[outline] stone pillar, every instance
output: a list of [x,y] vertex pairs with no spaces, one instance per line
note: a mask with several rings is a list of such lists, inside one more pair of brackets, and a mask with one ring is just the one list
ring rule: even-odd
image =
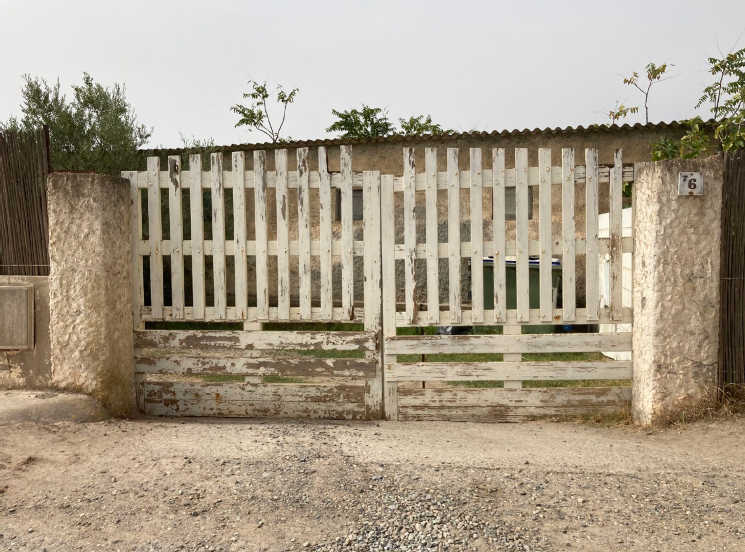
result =
[[[672,416],[680,409],[701,400],[711,398],[715,395],[718,361],[720,248],[723,163],[721,155],[702,160],[674,160],[636,165],[635,236],[633,291],[633,361],[634,365],[632,403],[633,418],[637,424],[649,425]],[[678,172],[703,172],[704,196],[678,196]]]
[[121,178],[91,173],[51,173],[47,180],[49,225],[51,370],[53,384],[61,389],[87,393],[98,399],[114,415],[125,416],[135,412],[133,360],[133,333],[129,206],[129,182]]

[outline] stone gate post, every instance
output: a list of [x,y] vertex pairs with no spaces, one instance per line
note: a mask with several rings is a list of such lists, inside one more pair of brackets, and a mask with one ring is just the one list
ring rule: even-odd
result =
[[[701,400],[713,397],[716,391],[719,333],[719,294],[721,215],[723,173],[722,155],[700,160],[673,160],[636,165],[635,236],[633,290],[634,325],[633,330],[633,359],[634,363],[632,409],[635,423],[649,425],[673,415],[681,408]],[[704,184],[703,196],[678,195],[679,172],[702,172]]]
[[125,416],[135,412],[133,361],[132,304],[129,203],[129,182],[122,178],[90,173],[61,172],[49,174],[47,185],[49,223],[51,368],[53,384],[60,388],[89,394],[100,400],[113,415]]

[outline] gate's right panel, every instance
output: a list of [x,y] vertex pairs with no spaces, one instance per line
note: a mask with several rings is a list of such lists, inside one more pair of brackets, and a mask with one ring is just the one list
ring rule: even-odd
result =
[[[629,403],[633,360],[614,360],[602,353],[631,352],[631,332],[600,333],[600,325],[632,324],[632,311],[622,303],[623,253],[633,253],[633,237],[622,236],[622,208],[632,200],[623,194],[634,180],[633,166],[623,167],[621,151],[609,152],[604,166],[597,150],[587,149],[575,160],[575,150],[473,149],[469,151],[403,148],[403,176],[384,175],[381,180],[381,220],[383,267],[383,320],[385,364],[385,416],[392,420],[448,420],[499,421],[534,416],[617,410]],[[599,286],[600,258],[609,258],[609,295]],[[609,213],[608,237],[598,238],[599,215]]]

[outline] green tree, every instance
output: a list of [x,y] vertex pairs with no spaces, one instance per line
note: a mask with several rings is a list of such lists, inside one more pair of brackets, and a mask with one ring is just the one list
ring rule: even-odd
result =
[[715,131],[715,137],[719,139],[723,149],[727,151],[745,147],[745,48],[735,51],[731,51],[720,59],[712,57],[708,59],[710,66],[709,72],[717,78],[713,84],[705,88],[704,92],[696,106],[698,108],[708,101],[711,105],[710,109],[717,124]]
[[57,170],[95,170],[104,174],[119,175],[121,171],[138,169],[142,161],[137,150],[148,141],[153,129],[138,123],[134,110],[127,101],[125,86],[117,84],[107,87],[95,82],[88,73],[84,73],[82,85],[72,85],[73,95],[70,101],[61,93],[59,79],[51,88],[45,80],[24,75],[21,110],[23,114],[21,118],[11,117],[6,123],[0,123],[0,130],[31,130],[47,124],[50,131],[50,146],[51,168]]
[[326,132],[337,132],[341,133],[341,138],[375,138],[387,136],[395,133],[395,127],[388,119],[388,115],[387,111],[381,108],[374,108],[363,104],[362,110],[353,109],[342,112],[332,109],[332,114],[339,119],[326,129]]
[[[232,111],[240,116],[239,120],[234,127],[247,126],[268,136],[274,143],[286,141],[290,138],[282,138],[281,133],[286,117],[287,108],[294,100],[300,88],[293,88],[288,94],[280,84],[276,85],[274,91],[270,93],[267,80],[262,83],[249,78],[248,84],[251,90],[243,94],[243,98],[252,100],[248,106],[237,104],[231,107]],[[267,102],[273,94],[282,114],[279,124],[272,122]]]
[[624,84],[637,88],[644,96],[645,119],[645,123],[649,123],[649,110],[648,103],[651,90],[654,84],[672,78],[672,77],[663,78],[669,67],[673,67],[673,64],[669,64],[665,63],[658,65],[654,63],[649,63],[645,68],[647,80],[645,84],[639,85],[639,75],[636,71],[629,77],[623,79]]
[[452,129],[445,130],[438,124],[433,123],[430,115],[421,115],[416,117],[412,116],[407,120],[403,118],[399,118],[399,122],[401,126],[401,134],[408,136],[419,136],[429,134],[440,134],[453,133]]
[[617,101],[614,108],[603,112],[602,113],[608,116],[611,121],[611,124],[616,124],[619,120],[624,118],[628,115],[637,113],[639,110],[638,106],[631,107],[627,107],[623,104],[619,105],[619,101]]
[[700,156],[708,153],[711,147],[709,136],[706,132],[704,123],[699,116],[684,122],[688,129],[679,142],[666,137],[662,137],[651,144],[652,161],[657,161],[667,159],[679,158],[686,159],[694,159]]

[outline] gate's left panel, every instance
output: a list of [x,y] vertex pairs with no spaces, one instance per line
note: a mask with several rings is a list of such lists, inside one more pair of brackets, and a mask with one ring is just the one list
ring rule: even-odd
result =
[[[135,347],[134,359],[139,410],[151,415],[312,417],[336,419],[370,419],[382,417],[380,257],[379,173],[353,173],[351,147],[342,147],[333,153],[332,172],[325,148],[315,150],[312,162],[307,148],[233,154],[228,167],[223,167],[223,153],[185,158],[148,159],[147,171],[122,173],[130,180]],[[363,197],[361,221],[356,215],[357,189]]]

